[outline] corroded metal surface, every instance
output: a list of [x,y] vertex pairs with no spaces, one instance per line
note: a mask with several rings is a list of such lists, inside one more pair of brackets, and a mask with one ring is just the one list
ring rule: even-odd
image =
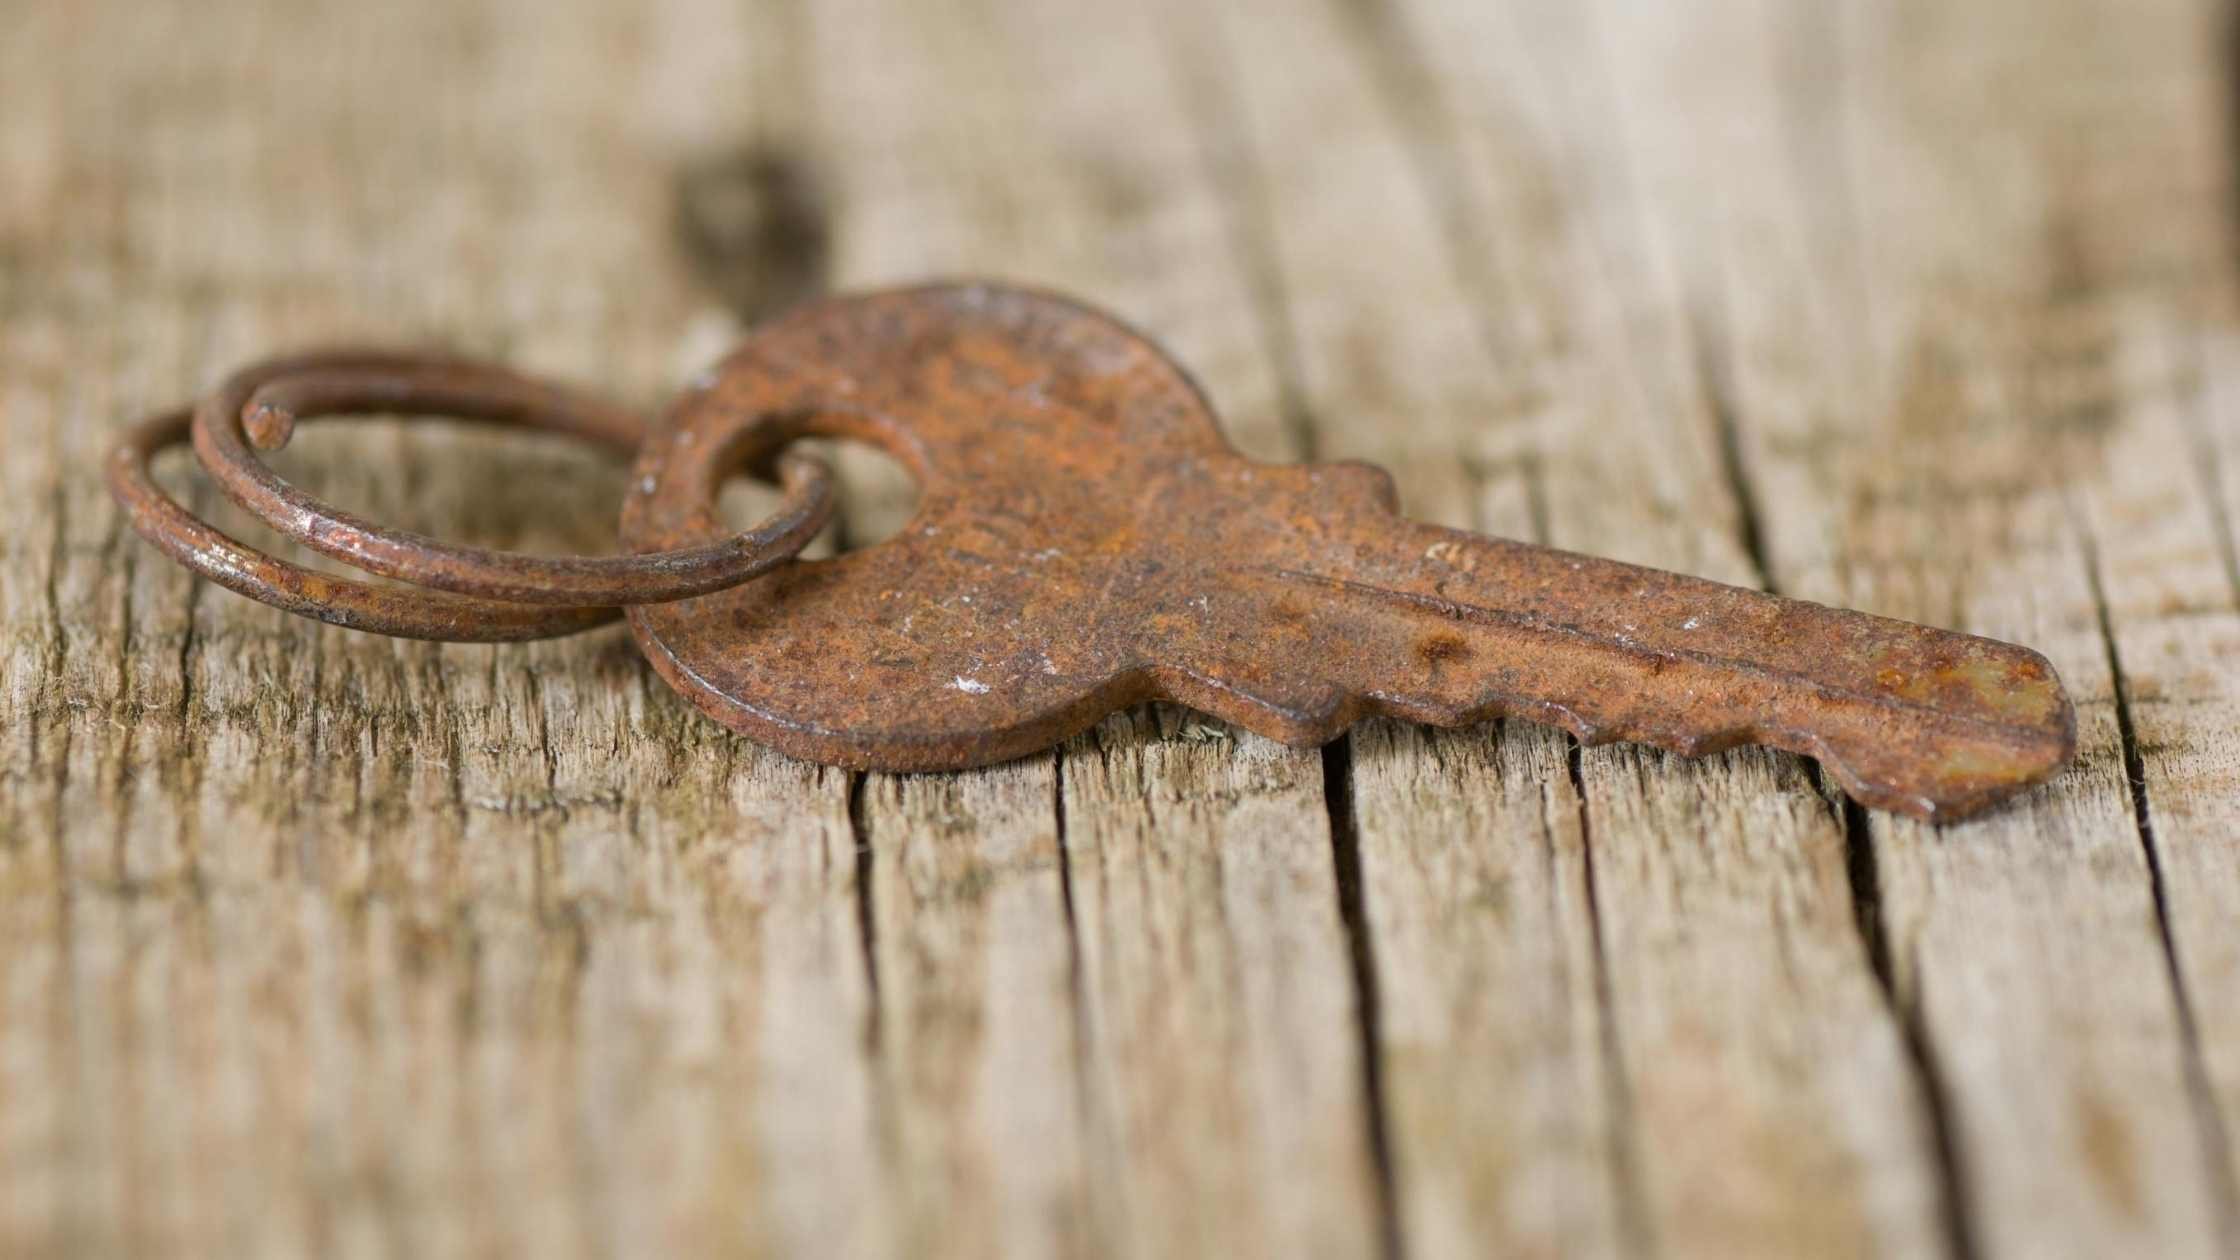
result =
[[862,768],[930,771],[988,764],[1046,747],[1124,704],[1171,699],[1295,745],[1325,741],[1368,713],[1453,725],[1509,714],[1558,724],[1588,743],[1635,739],[1692,755],[1755,741],[1815,756],[1861,802],[1922,817],[1959,817],[2053,774],[2074,750],[2073,710],[2046,659],[2022,647],[1398,518],[1390,479],[1367,465],[1269,466],[1246,461],[1226,444],[1200,391],[1151,344],[1106,316],[1046,295],[971,285],[922,289],[823,302],[763,328],[681,403],[643,452],[623,522],[628,546],[692,549],[716,531],[709,512],[721,479],[742,463],[767,464],[790,440],[813,433],[866,439],[894,453],[922,483],[918,514],[894,539],[828,560],[790,562],[741,587],[629,612],[639,643],[663,676],[715,718],[793,755]]
[[259,363],[236,373],[196,407],[192,434],[197,455],[228,496],[285,536],[372,573],[431,589],[515,603],[599,607],[672,600],[736,585],[800,550],[822,526],[829,513],[828,471],[816,460],[794,454],[779,461],[787,497],[769,521],[751,531],[733,534],[718,525],[711,506],[695,521],[697,540],[683,547],[612,556],[546,557],[468,547],[382,526],[338,509],[287,483],[252,453],[251,445],[272,451],[285,445],[297,419],[318,415],[429,415],[545,429],[628,452],[638,449],[645,427],[635,414],[499,367],[438,357],[344,350],[320,352]]
[[[1753,741],[1814,755],[1862,802],[1925,817],[1958,817],[2051,774],[2074,750],[2073,712],[2048,662],[2024,648],[1618,563],[1404,521],[1384,473],[1361,464],[1267,467],[1229,449],[1196,387],[1152,345],[1107,317],[1052,296],[960,285],[843,299],[808,308],[759,331],[647,441],[635,415],[494,367],[422,356],[336,351],[267,362],[238,373],[194,410],[156,416],[126,434],[109,463],[109,483],[137,529],[191,569],[233,590],[334,624],[426,639],[505,640],[566,633],[601,622],[626,603],[639,641],[663,676],[716,718],[794,755],[865,768],[924,771],[986,764],[1040,749],[1131,702],[1172,699],[1294,744],[1322,742],[1371,712],[1454,726],[1505,713],[1557,723],[1586,741],[1641,740],[1692,755]],[[299,417],[369,413],[449,416],[543,428],[641,454],[623,525],[629,557],[545,558],[455,546],[346,515],[280,480],[251,450],[282,446]],[[825,520],[830,500],[823,466],[784,447],[812,433],[863,438],[894,452],[923,483],[920,512],[896,539],[830,560],[785,563]],[[243,546],[190,516],[147,477],[149,455],[191,431],[199,457],[231,496],[286,535],[366,569],[434,590],[363,583],[305,570]],[[781,474],[787,499],[763,527],[732,535],[713,508],[720,481],[744,465]]]
[[[296,418],[330,414],[436,414],[557,431],[621,451],[636,450],[645,430],[637,415],[499,368],[419,355],[332,351],[270,361],[238,373],[200,407],[158,414],[125,432],[106,465],[109,486],[138,532],[189,569],[231,590],[299,615],[354,629],[414,638],[454,641],[510,641],[568,634],[615,619],[623,601],[671,598],[753,576],[800,549],[830,515],[829,477],[820,462],[789,456],[782,468],[787,493],[776,514],[754,530],[728,537],[708,519],[712,542],[667,554],[590,558],[548,558],[457,547],[379,527],[336,511],[282,482],[248,451],[247,436],[269,450],[285,443]],[[198,453],[223,487],[277,530],[324,552],[434,590],[366,583],[305,569],[242,544],[193,516],[152,481],[147,467],[154,452],[188,437],[196,429]]]
[[155,452],[188,439],[192,416],[190,408],[158,414],[133,426],[112,449],[107,468],[108,485],[139,534],[194,573],[238,593],[292,613],[346,628],[414,639],[472,642],[501,642],[563,636],[617,619],[620,608],[576,608],[513,604],[397,586],[367,583],[303,568],[246,545],[195,517],[151,479],[147,464]]

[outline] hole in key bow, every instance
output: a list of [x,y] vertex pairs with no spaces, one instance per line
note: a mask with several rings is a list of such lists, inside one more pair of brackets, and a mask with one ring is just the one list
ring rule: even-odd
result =
[[[916,513],[920,498],[920,486],[899,460],[876,444],[861,439],[803,438],[787,446],[830,464],[835,474],[835,508],[832,521],[802,553],[804,558],[822,558],[868,547],[895,536]],[[778,487],[760,477],[738,472],[725,480],[717,499],[717,517],[734,529],[766,518],[782,498]]]

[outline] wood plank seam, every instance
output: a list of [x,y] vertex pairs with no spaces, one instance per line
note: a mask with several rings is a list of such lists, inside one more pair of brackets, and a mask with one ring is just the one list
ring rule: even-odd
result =
[[[1900,1000],[1882,921],[1871,827],[1866,809],[1840,792],[1823,767],[1813,766],[1813,777],[1830,803],[1843,836],[1854,924],[1889,1017],[1900,1031],[1908,1063],[1925,1106],[1939,1193],[1938,1215],[1949,1254],[1957,1260],[1974,1260],[1982,1251],[1972,1211],[1949,1092],[1932,1038],[1917,1009]],[[1684,313],[1697,375],[1718,432],[1722,471],[1734,501],[1739,538],[1763,589],[1782,594],[1770,557],[1764,516],[1743,450],[1741,407],[1732,379],[1732,346],[1711,309],[1690,305]]]
[[[1485,268],[1486,251],[1473,240],[1467,202],[1446,169],[1446,157],[1456,149],[1447,111],[1438,99],[1437,77],[1422,56],[1406,17],[1383,3],[1344,3],[1335,5],[1362,36],[1354,47],[1391,115],[1415,175],[1439,211],[1447,257],[1473,298],[1468,307],[1490,345],[1495,339],[1483,326],[1497,304],[1498,287]],[[1610,1153],[1612,1178],[1618,1187],[1619,1231],[1627,1255],[1653,1255],[1657,1250],[1640,1169],[1638,1137],[1633,1128],[1631,1090],[1623,1068],[1622,1029],[1611,993],[1607,946],[1595,876],[1595,840],[1583,767],[1583,745],[1566,733],[1565,766],[1576,798],[1594,970],[1592,985],[1601,1014],[1598,1053],[1608,1099],[1606,1140]],[[1519,457],[1518,471],[1525,487],[1533,541],[1548,546],[1551,530],[1539,452],[1529,450]],[[1472,486],[1485,487],[1491,480],[1483,463],[1464,452],[1463,463]]]
[[[1324,748],[1325,797],[1330,813],[1331,837],[1339,868],[1343,916],[1352,950],[1370,1143],[1378,1179],[1379,1237],[1386,1257],[1406,1255],[1407,1237],[1400,1206],[1400,1179],[1405,1173],[1392,1149],[1391,1123],[1385,1088],[1375,945],[1369,929],[1360,874],[1357,831],[1352,816],[1353,736],[1348,733]],[[1235,121],[1236,104],[1224,91],[1207,90],[1222,117],[1211,129],[1223,139],[1208,147],[1229,154],[1236,178],[1222,181],[1241,210],[1231,218],[1238,226],[1239,251],[1255,281],[1257,311],[1273,354],[1288,431],[1294,435],[1304,461],[1320,457],[1325,422],[1308,402],[1288,287],[1270,251],[1274,225],[1264,161],[1254,152],[1252,140]],[[1627,1124],[1623,1076],[1617,1067],[1615,1040],[1601,1046],[1611,1105],[1612,1138],[1629,1250],[1649,1255],[1649,1229]],[[1381,33],[1358,49],[1372,62],[1371,75],[1385,88],[1406,81],[1389,42],[1396,22],[1381,5],[1345,5],[1338,6]],[[1616,1038],[1616,1019],[1608,1001],[1606,958],[1600,953],[1600,919],[1595,919],[1597,981],[1607,1037]],[[1592,845],[1588,843],[1589,907],[1592,916]],[[1578,746],[1572,740],[1572,766],[1576,774]],[[1416,137],[1403,135],[1413,156]]]
[[[1367,34],[1351,46],[1368,64],[1426,196],[1440,207],[1447,259],[1462,280],[1482,336],[1498,361],[1501,339],[1486,323],[1501,303],[1467,225],[1475,220],[1462,202],[1458,181],[1446,172],[1459,148],[1452,135],[1438,135],[1446,110],[1434,99],[1436,78],[1400,17],[1381,4],[1340,5]],[[1611,1143],[1622,1193],[1619,1202],[1627,1245],[1637,1254],[1653,1251],[1657,1244],[1648,1220],[1623,1068],[1622,1031],[1611,996],[1607,948],[1595,882],[1595,847],[1586,812],[1587,793],[1578,741],[1571,740],[1570,763],[1580,798],[1590,910],[1593,919],[1598,999],[1603,1006],[1604,1055],[1615,1130]],[[1699,386],[1714,422],[1732,509],[1731,528],[1764,588],[1775,589],[1755,494],[1744,472],[1735,399],[1725,387],[1721,341],[1702,310],[1681,310],[1695,355]],[[1908,1055],[1933,1133],[1949,1246],[1962,1257],[1972,1254],[1949,1136],[1950,1118],[1939,1113],[1945,1095],[1929,1078],[1922,1055]]]
[[872,777],[864,771],[848,771],[846,777],[846,817],[855,865],[855,892],[858,947],[868,995],[863,1036],[868,1055],[876,1062],[884,1047],[884,1007],[878,961],[878,934],[874,898],[875,854],[868,824],[865,798]]
[[1374,944],[1367,921],[1360,863],[1358,826],[1353,807],[1351,734],[1342,734],[1321,749],[1324,795],[1341,921],[1346,934],[1355,1001],[1354,1036],[1358,1039],[1366,1129],[1376,1182],[1379,1246],[1384,1260],[1399,1260],[1406,1252],[1383,1071],[1381,1007]]
[[1910,1000],[1897,982],[1879,888],[1879,869],[1869,816],[1864,807],[1842,795],[1822,771],[1815,777],[1837,810],[1844,837],[1846,871],[1858,932],[1886,1012],[1898,1029],[1910,1069],[1920,1089],[1930,1133],[1939,1200],[1937,1210],[1944,1243],[1954,1260],[1974,1260],[1984,1254],[1958,1133],[1958,1114],[1952,1100],[1950,1083],[1918,1001]]
[[[1845,845],[1845,868],[1859,940],[1887,1012],[1900,1033],[1931,1136],[1943,1241],[1954,1260],[1973,1260],[1982,1253],[1957,1136],[1957,1121],[1936,1049],[1919,1011],[1901,1000],[1891,968],[1876,881],[1874,842],[1866,809],[1836,789],[1824,767],[1813,766],[1813,778],[1831,802]],[[1743,451],[1741,404],[1733,386],[1731,341],[1708,309],[1690,306],[1682,313],[1694,355],[1694,365],[1718,433],[1722,471],[1734,502],[1739,538],[1764,590],[1782,594],[1772,565],[1764,516]]]
[[[1921,988],[1936,979],[1936,974],[1922,971],[1919,967],[1909,964],[1908,974],[1912,977],[1915,990],[1912,1001],[1907,1004],[1917,1010],[1922,1009],[1926,1004],[1920,992]],[[1911,837],[1901,833],[1886,838],[1885,843],[1905,844]],[[1932,1048],[1923,1027],[1923,1034],[1916,1042],[1924,1051]],[[1971,1035],[1966,1029],[1955,1029],[1952,1034],[1956,1040],[1963,1039]],[[1970,1158],[1985,1158],[1985,1152],[1975,1151],[1967,1153]],[[1973,1203],[1973,1195],[1963,1191],[1962,1196],[1967,1202]],[[1857,216],[1848,214],[1843,216],[1847,222],[1857,222]],[[1919,1020],[1909,1020],[1909,1024],[1920,1027]],[[1991,1157],[1995,1158],[1999,1157],[1999,1152],[1990,1152]],[[1844,164],[1839,161],[1836,165],[1840,168]],[[1924,1062],[1934,1062],[1934,1059],[1925,1059]],[[1960,615],[1956,605],[1955,615]],[[1950,966],[1949,962],[1941,965]],[[1858,869],[1854,863],[1854,870]]]
[[[1399,130],[1404,133],[1402,140],[1413,160],[1413,169],[1418,177],[1432,184],[1443,184],[1436,176],[1436,169],[1428,173],[1424,161],[1436,161],[1436,159],[1427,159],[1420,137],[1416,133],[1421,128],[1409,128],[1409,126],[1400,126]],[[1606,1038],[1615,1032],[1615,1003],[1608,999],[1608,963],[1605,953],[1597,953],[1597,971],[1599,971],[1599,993],[1604,1009]],[[1476,300],[1468,307],[1483,321],[1492,307],[1492,301],[1487,294],[1476,294]],[[1633,1195],[1627,1195],[1640,1203],[1640,1177],[1635,1173],[1629,1175],[1623,1167],[1620,1171],[1620,1182],[1631,1182],[1633,1186]],[[1590,910],[1595,916],[1595,937],[1598,947],[1602,942],[1604,931],[1599,923],[1599,899],[1590,898]],[[1626,1162],[1626,1149],[1633,1139],[1633,1134],[1624,1134],[1626,1141],[1615,1148],[1615,1159]],[[1631,1235],[1635,1249],[1644,1248],[1644,1232],[1639,1225]],[[1392,74],[1377,74],[1373,77],[1388,87],[1394,82]],[[1447,202],[1443,188],[1434,188],[1434,201]],[[1454,256],[1454,242],[1449,239],[1449,265],[1456,265],[1456,256]],[[1593,863],[1593,845],[1588,844],[1588,863]],[[1634,1211],[1635,1222],[1642,1220],[1642,1212]],[[1620,1108],[1613,1108],[1621,1118],[1625,1111]],[[1577,749],[1572,749],[1572,756],[1577,763]],[[1454,219],[1450,212],[1447,221],[1451,225]],[[1616,1044],[1606,1039],[1606,1047]],[[1467,264],[1457,269],[1467,270]],[[1620,1128],[1624,1128],[1624,1121],[1620,1121]],[[1622,1082],[1622,1073],[1616,1080]],[[1605,1058],[1616,1058],[1607,1054]]]
[[1566,736],[1565,765],[1576,803],[1593,970],[1592,985],[1599,1011],[1601,1076],[1608,1098],[1606,1139],[1618,1192],[1620,1237],[1627,1253],[1634,1257],[1655,1256],[1659,1248],[1642,1167],[1641,1138],[1635,1119],[1636,1107],[1633,1089],[1625,1067],[1623,1031],[1614,994],[1602,903],[1597,876],[1596,847],[1582,743],[1574,736]]
[[[1842,794],[1817,765],[1813,776],[1830,802],[1844,837],[1847,876],[1859,938],[1889,1015],[1900,1030],[1931,1129],[1945,1245],[1957,1260],[1971,1260],[1982,1253],[1970,1204],[1948,1091],[1932,1040],[1918,1012],[1902,1003],[1896,988],[1882,923],[1871,829],[1865,808]],[[1735,502],[1739,538],[1765,590],[1780,593],[1768,550],[1763,513],[1743,452],[1741,413],[1731,376],[1732,347],[1711,310],[1690,306],[1685,322],[1695,354],[1695,366],[1719,434],[1722,469]]]
[[2226,1245],[2240,1250],[2240,1177],[2236,1177],[2232,1143],[2218,1110],[2203,1053],[2198,1023],[2172,927],[2166,885],[2156,838],[2148,779],[2104,577],[2099,550],[2081,513],[2076,516],[2080,554],[2093,600],[2112,685],[2124,776],[2132,799],[2137,838],[2143,854],[2154,916],[2179,1029],[2182,1068],[2197,1117],[2204,1164],[2218,1210],[2218,1223]]
[[[1087,1140],[1096,1148],[1109,1150],[1114,1141],[1106,1109],[1100,1103],[1095,1086],[1098,1077],[1093,1064],[1095,1037],[1086,967],[1080,936],[1065,783],[1066,747],[1051,752],[1052,787],[1051,808],[1067,959],[1066,982],[1072,1038],[1073,1108]],[[1120,1235],[1120,1223],[1100,1218],[1104,1200],[1092,1197],[1088,1206],[1092,1235],[1109,1240]],[[1114,1193],[1125,1195],[1125,1188],[1115,1188]]]
[[[1300,366],[1300,351],[1287,284],[1271,250],[1274,210],[1265,170],[1222,75],[1204,65],[1205,55],[1178,30],[1167,41],[1166,52],[1176,65],[1209,180],[1225,197],[1232,249],[1243,270],[1253,302],[1251,315],[1260,328],[1278,386],[1281,421],[1299,460],[1311,462],[1322,456],[1321,425],[1308,399]],[[1392,1147],[1374,949],[1367,924],[1353,811],[1353,736],[1347,732],[1321,750],[1324,805],[1354,991],[1353,1037],[1357,1041],[1367,1145],[1374,1177],[1377,1243],[1385,1260],[1398,1260],[1407,1253],[1407,1237],[1400,1209],[1400,1167]]]
[[1726,331],[1718,326],[1715,312],[1691,306],[1685,311],[1683,325],[1688,333],[1697,377],[1718,438],[1721,470],[1733,500],[1737,538],[1762,589],[1781,595],[1769,557],[1763,511],[1746,463],[1741,433],[1739,406],[1731,376],[1731,349]]
[[[1474,218],[1450,166],[1459,147],[1445,107],[1437,98],[1438,77],[1424,58],[1405,17],[1383,3],[1332,2],[1362,36],[1350,46],[1364,64],[1426,197],[1438,208],[1445,256],[1459,277],[1480,336],[1496,362],[1501,338],[1488,324],[1501,304],[1498,287],[1484,261],[1489,253],[1468,226]],[[1635,1124],[1633,1094],[1625,1069],[1624,1032],[1612,991],[1609,950],[1597,878],[1596,843],[1581,742],[1565,733],[1565,764],[1577,802],[1595,993],[1600,1012],[1598,1049],[1608,1104],[1608,1144],[1618,1196],[1620,1237],[1627,1255],[1654,1256],[1659,1250],[1641,1170],[1640,1136]],[[1535,461],[1526,474],[1537,543],[1549,545],[1546,505]]]

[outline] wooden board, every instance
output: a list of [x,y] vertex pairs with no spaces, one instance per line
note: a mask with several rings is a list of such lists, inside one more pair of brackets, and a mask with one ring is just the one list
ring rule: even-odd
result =
[[[1610,0],[676,3],[0,4],[0,1183],[0,1255],[2226,1255],[2240,1243],[2240,313],[2227,15],[2204,0],[1638,6]],[[338,338],[451,345],[586,382],[651,407],[762,315],[808,293],[976,273],[1081,293],[1151,331],[1201,378],[1251,455],[1382,462],[1416,515],[2025,641],[2049,653],[2079,702],[2081,758],[2059,781],[1983,821],[1932,830],[1848,806],[1803,759],[1749,750],[1692,763],[1510,722],[1440,733],[1379,721],[1316,753],[1163,708],[1121,714],[1049,755],[967,776],[854,776],[786,760],[713,727],[660,687],[619,630],[515,648],[410,645],[316,627],[191,582],[124,528],[95,472],[116,427],[263,352]],[[307,429],[284,469],[353,508],[448,537],[545,551],[611,547],[621,472],[556,443],[379,422]],[[842,545],[862,545],[907,516],[911,492],[891,463],[848,449]],[[277,548],[174,456],[163,479],[242,537]]]

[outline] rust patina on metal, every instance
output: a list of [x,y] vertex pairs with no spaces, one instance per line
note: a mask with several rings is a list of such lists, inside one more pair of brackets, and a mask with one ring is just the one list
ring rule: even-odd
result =
[[[1560,724],[1588,743],[1636,739],[1692,755],[1754,741],[1817,756],[1848,792],[1869,805],[1936,819],[1962,816],[2053,774],[2074,751],[2074,713],[2046,659],[2014,645],[1401,519],[1387,475],[1364,464],[1275,467],[1246,461],[1226,444],[1200,391],[1156,347],[1110,318],[1056,297],[989,286],[946,286],[826,301],[762,328],[648,438],[636,415],[497,367],[426,356],[336,350],[263,363],[240,372],[195,409],[164,413],[127,431],[107,472],[136,529],[195,572],[251,597],[338,625],[426,639],[505,640],[569,633],[611,618],[622,604],[657,671],[716,718],[795,756],[877,770],[941,770],[988,764],[1045,748],[1118,707],[1152,699],[1178,701],[1295,745],[1321,742],[1376,712],[1450,726],[1511,714]],[[280,480],[252,452],[284,445],[297,418],[332,414],[434,414],[541,428],[640,453],[636,488],[623,511],[628,557],[545,558],[455,546],[346,515]],[[786,563],[826,520],[831,500],[824,466],[784,448],[815,434],[863,438],[894,452],[922,482],[920,512],[894,540],[829,560]],[[241,545],[188,514],[148,477],[150,455],[188,435],[226,493],[288,537],[411,587],[362,583],[300,568]],[[722,480],[744,466],[783,478],[786,500],[762,527],[733,535],[713,506]]]
[[895,454],[922,484],[919,512],[894,539],[831,559],[791,562],[737,588],[628,612],[640,645],[664,678],[716,719],[795,756],[873,770],[949,770],[1000,761],[1047,747],[1119,707],[1171,699],[1291,744],[1322,743],[1370,713],[1451,726],[1509,714],[1561,725],[1587,743],[1636,739],[1691,756],[1754,741],[1814,756],[1862,803],[1925,818],[1958,818],[2050,776],[2073,754],[2074,713],[2048,661],[2024,647],[1401,519],[1389,477],[1369,465],[1271,466],[1248,461],[1227,445],[1200,390],[1152,344],[1109,317],[1056,297],[991,286],[947,286],[830,300],[766,325],[679,404],[643,452],[624,516],[625,543],[638,548],[693,549],[718,530],[710,514],[720,482],[743,464],[764,467],[793,439],[816,434],[866,439]]
[[[828,472],[819,461],[788,455],[781,468],[786,494],[777,512],[757,529],[730,536],[709,517],[702,522],[709,540],[675,552],[607,557],[539,557],[456,546],[375,525],[332,508],[284,482],[249,451],[250,437],[264,450],[284,446],[298,417],[377,414],[438,415],[559,432],[625,453],[638,450],[646,428],[636,413],[501,368],[429,355],[333,349],[260,363],[237,373],[197,407],[162,413],[131,428],[112,451],[106,471],[110,487],[137,531],[184,566],[222,586],[287,611],[341,626],[404,637],[453,641],[509,641],[569,634],[616,619],[623,603],[657,601],[712,590],[750,578],[798,551],[824,524],[831,506]],[[305,569],[246,546],[196,518],[161,489],[148,474],[153,453],[190,436],[202,461],[226,492],[282,534],[328,554],[416,586],[375,585]]]

